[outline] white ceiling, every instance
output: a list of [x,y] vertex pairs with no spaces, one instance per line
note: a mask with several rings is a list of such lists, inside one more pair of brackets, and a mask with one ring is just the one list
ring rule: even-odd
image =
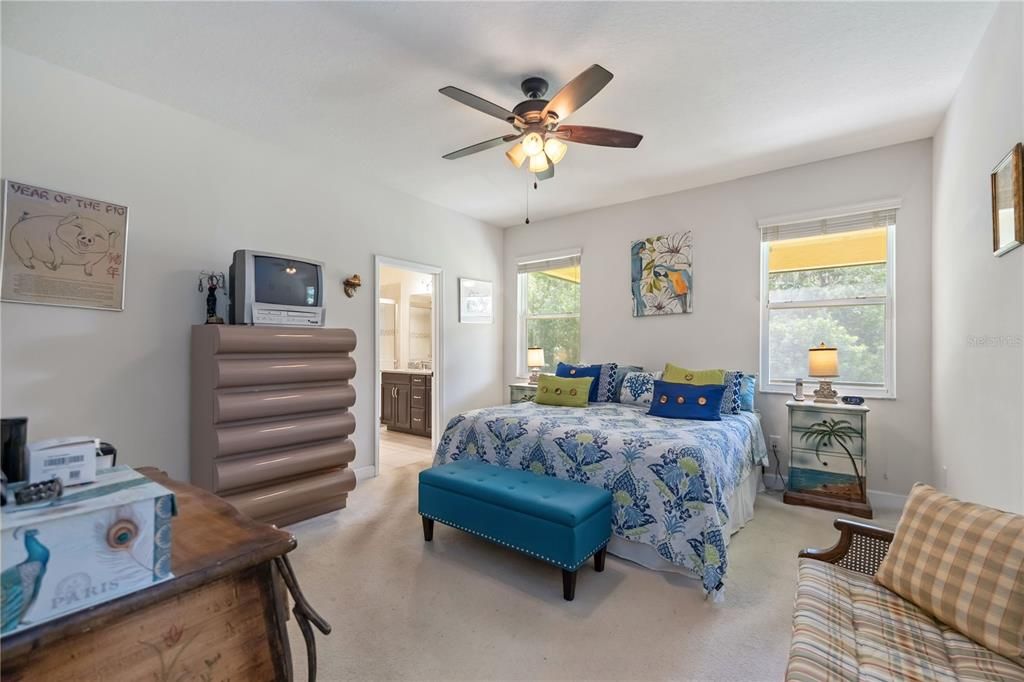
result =
[[335,3],[2,3],[3,44],[249,134],[324,155],[354,171],[421,198],[504,227],[522,222],[529,175],[508,165],[500,147],[455,161],[441,160],[441,154],[511,131],[503,123],[439,95],[437,88],[452,84],[510,108],[522,98],[518,83],[529,74],[548,78],[554,91],[590,64],[598,62],[616,75],[607,88],[569,119],[572,123],[632,130],[646,136],[637,151],[572,145],[555,178],[530,195],[531,217],[542,219],[932,135],[994,10],[989,3]]

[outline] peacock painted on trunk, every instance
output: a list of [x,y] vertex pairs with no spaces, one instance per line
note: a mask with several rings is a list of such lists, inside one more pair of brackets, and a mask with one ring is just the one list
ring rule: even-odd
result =
[[35,601],[50,557],[50,551],[37,539],[38,529],[29,529],[24,532],[24,542],[27,556],[24,561],[5,570],[0,575],[0,583],[2,583],[2,598],[0,606],[2,613],[2,624],[0,632],[6,633],[16,628]]

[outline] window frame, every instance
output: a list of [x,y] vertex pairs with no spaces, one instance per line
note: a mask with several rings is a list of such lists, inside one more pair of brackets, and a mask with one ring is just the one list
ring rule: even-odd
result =
[[[760,288],[759,389],[760,393],[781,393],[792,394],[794,390],[794,381],[770,381],[769,326],[771,310],[798,309],[811,309],[857,305],[883,304],[885,329],[884,374],[882,386],[859,382],[833,381],[832,385],[838,389],[847,389],[850,393],[868,398],[893,399],[897,398],[895,386],[895,339],[894,328],[895,306],[895,223],[887,226],[886,291],[885,296],[864,296],[851,298],[799,301],[770,304],[768,300],[768,253],[771,242],[761,240],[760,245]],[[797,219],[761,221],[758,226],[771,223],[796,222],[814,217]],[[804,377],[806,395],[808,384],[818,384],[813,378]],[[868,211],[871,207],[859,207],[845,212]],[[894,206],[891,201],[879,206]]]
[[[581,249],[568,249],[566,250],[517,257],[515,262],[516,294],[517,298],[516,309],[517,333],[516,366],[517,378],[522,379],[529,377],[530,371],[526,364],[527,345],[527,319],[566,319],[575,318],[579,320],[580,328],[580,353],[582,353],[582,302],[583,258]],[[529,272],[519,272],[519,266],[524,264],[556,259],[576,257],[580,260],[580,311],[575,314],[543,314],[529,315],[525,312],[528,300],[527,287],[523,285]]]

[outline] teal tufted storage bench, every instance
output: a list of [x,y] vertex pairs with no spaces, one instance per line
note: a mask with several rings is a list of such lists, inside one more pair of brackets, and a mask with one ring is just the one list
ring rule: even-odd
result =
[[421,471],[419,483],[419,512],[422,516],[425,541],[432,541],[434,520],[549,562],[563,568],[563,598],[570,601],[574,598],[577,569],[593,554],[597,572],[603,571],[607,544],[611,535],[612,498],[608,491],[583,484],[471,460],[462,460]]

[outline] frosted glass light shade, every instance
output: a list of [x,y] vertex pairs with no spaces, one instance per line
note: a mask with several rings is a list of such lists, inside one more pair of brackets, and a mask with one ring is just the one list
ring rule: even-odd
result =
[[530,156],[529,172],[534,173],[538,173],[546,171],[549,166],[548,159],[542,150],[540,153]]
[[544,348],[536,347],[531,347],[527,349],[527,367],[532,368],[539,368],[545,366]]
[[513,165],[517,168],[521,167],[528,156],[523,147],[523,143],[518,143],[506,151],[506,156]]
[[809,349],[808,364],[809,369],[807,374],[811,377],[826,378],[839,377],[838,354],[837,348],[826,346],[823,342],[819,346]]
[[553,164],[557,164],[562,160],[568,148],[568,146],[560,140],[552,137],[547,139],[544,146],[544,151]]
[[531,157],[541,153],[544,148],[544,141],[540,134],[534,132],[526,135],[522,142],[523,147],[527,154]]

